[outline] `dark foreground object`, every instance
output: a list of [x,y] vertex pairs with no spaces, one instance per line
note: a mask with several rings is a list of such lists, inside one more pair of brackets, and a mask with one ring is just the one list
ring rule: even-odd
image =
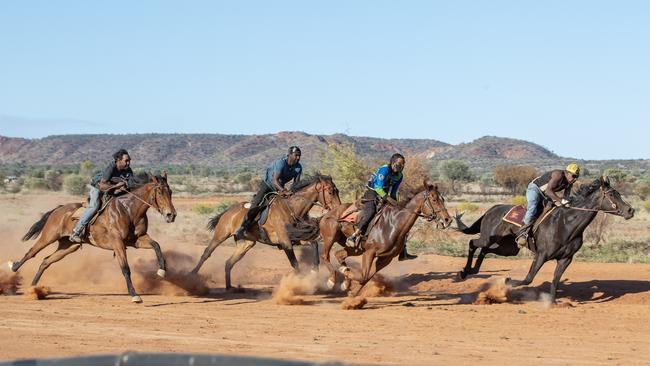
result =
[[191,366],[283,366],[339,365],[344,365],[340,363],[327,363],[283,360],[279,359],[238,356],[213,355],[201,354],[176,354],[154,353],[128,353],[113,355],[89,356],[49,359],[31,359],[6,362],[0,362],[0,366],[61,366],[65,365],[74,366]]

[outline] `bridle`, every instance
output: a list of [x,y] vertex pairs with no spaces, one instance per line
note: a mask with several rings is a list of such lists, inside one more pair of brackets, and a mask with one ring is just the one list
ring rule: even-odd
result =
[[152,190],[154,191],[153,197],[154,201],[154,205],[142,199],[142,198],[135,194],[130,191],[126,190],[126,193],[130,195],[138,200],[144,204],[156,210],[162,215],[164,215],[160,208],[160,205],[158,205],[157,200],[157,194],[156,189],[157,190],[163,186],[161,183],[157,183],[153,186]]
[[[609,187],[606,191],[601,185],[600,190],[602,194],[600,198],[599,207],[602,208],[594,209],[575,207],[571,206],[566,208],[575,210],[593,212],[600,212],[616,214],[621,212],[617,209],[618,205],[614,203],[609,194],[613,191],[615,191],[614,188]],[[609,202],[614,210],[606,210],[602,209],[603,201],[604,203],[605,197]]]
[[[419,211],[414,213],[418,216],[424,218],[430,222],[434,220],[438,221],[439,216],[438,213],[442,212],[442,209],[435,209],[432,204],[430,200],[431,195],[427,189],[423,193],[424,200],[420,206]],[[431,214],[427,215],[422,214],[424,205],[430,210]],[[439,194],[440,199],[444,202],[444,198]]]

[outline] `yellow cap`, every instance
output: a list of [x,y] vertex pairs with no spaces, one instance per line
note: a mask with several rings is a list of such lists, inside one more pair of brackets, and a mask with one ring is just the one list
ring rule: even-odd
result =
[[567,171],[573,174],[579,175],[580,173],[580,168],[577,164],[573,163],[571,163],[566,167],[566,171]]

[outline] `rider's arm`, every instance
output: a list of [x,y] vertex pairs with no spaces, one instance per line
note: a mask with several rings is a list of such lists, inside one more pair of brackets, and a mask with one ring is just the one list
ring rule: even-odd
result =
[[544,192],[549,198],[555,202],[557,201],[561,201],[561,198],[555,193],[555,189],[557,188],[559,184],[562,180],[563,171],[556,171],[552,172],[551,177]]
[[298,172],[296,176],[294,177],[293,181],[293,185],[294,185],[300,182],[302,170],[300,166],[297,167],[293,169],[298,169]]
[[281,171],[274,171],[273,173],[272,182],[274,186],[273,188],[277,191],[283,191],[284,189],[279,180],[281,173]]
[[402,178],[400,178],[392,187],[390,192],[390,196],[395,200],[397,201],[398,199],[398,190],[401,183],[402,182]]
[[377,172],[375,176],[375,178],[373,182],[373,190],[382,198],[384,198],[387,194],[387,193],[384,189],[384,181],[385,177],[388,173],[389,168],[385,167],[381,167]]

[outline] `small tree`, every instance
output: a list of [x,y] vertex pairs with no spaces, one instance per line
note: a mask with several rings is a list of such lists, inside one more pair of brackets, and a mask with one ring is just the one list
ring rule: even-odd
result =
[[45,172],[44,178],[46,182],[48,189],[52,190],[53,191],[57,191],[61,190],[63,182],[63,176],[60,171],[54,170],[49,170]]
[[84,195],[86,191],[86,179],[80,175],[75,174],[71,174],[66,176],[63,182],[63,186],[65,191],[70,194],[75,195]]
[[537,170],[531,166],[501,165],[494,168],[493,175],[496,183],[507,189],[513,194],[517,194],[525,191],[528,185],[538,174]]
[[404,175],[404,181],[401,185],[405,188],[412,191],[422,186],[425,179],[433,180],[431,173],[431,164],[424,156],[418,155],[411,155],[407,158],[403,173]]
[[629,174],[621,169],[615,168],[609,168],[604,170],[603,175],[610,178],[614,183],[620,183],[624,182],[628,175]]
[[333,179],[339,189],[343,194],[342,198],[346,201],[352,200],[358,197],[362,194],[371,170],[356,154],[353,147],[349,145],[339,144],[329,144],[325,156],[323,163],[323,168],[332,175]]
[[465,162],[458,160],[447,160],[441,164],[440,168],[444,177],[450,182],[451,188],[454,193],[457,193],[457,183],[460,182],[472,181],[472,174],[470,171],[469,167]]
[[79,174],[83,177],[89,177],[93,175],[95,168],[95,164],[88,160],[84,160],[80,165]]

